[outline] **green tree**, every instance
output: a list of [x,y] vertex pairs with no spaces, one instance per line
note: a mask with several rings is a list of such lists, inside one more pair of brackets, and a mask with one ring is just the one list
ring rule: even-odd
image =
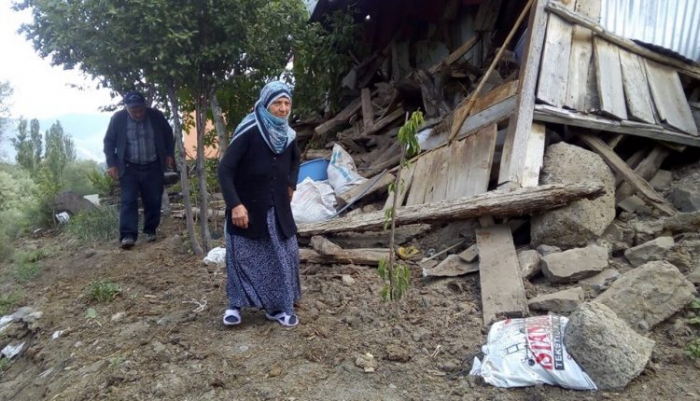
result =
[[[188,235],[195,253],[203,253],[193,230],[189,182],[185,165],[180,116],[182,112],[194,111],[198,129],[198,163],[199,187],[202,230],[205,248],[209,248],[207,217],[207,194],[204,159],[204,133],[209,105],[221,93],[253,100],[258,93],[230,93],[229,88],[247,88],[258,91],[266,79],[280,76],[289,58],[292,44],[289,37],[305,19],[305,10],[301,0],[222,0],[214,2],[194,2],[182,0],[131,0],[127,6],[122,0],[59,2],[52,0],[25,0],[14,4],[17,9],[31,8],[34,20],[21,29],[42,57],[51,58],[52,63],[69,69],[78,68],[118,93],[134,87],[144,89],[151,99],[167,104],[173,117],[187,220]],[[229,123],[235,124],[241,119],[228,117]],[[227,103],[222,102],[223,113],[228,113]],[[251,107],[252,101],[236,110]]]
[[95,187],[90,178],[96,175],[104,176],[104,173],[99,172],[97,162],[90,160],[76,160],[66,165],[62,176],[61,189],[65,191],[72,191],[82,196],[93,194],[100,192]]
[[50,179],[60,185],[62,181],[64,171],[67,165],[76,159],[74,144],[72,138],[64,132],[60,122],[56,121],[45,134],[45,155],[41,166],[46,169]]
[[42,142],[39,123],[37,119],[31,120],[29,132],[26,118],[20,118],[17,128],[18,133],[12,140],[16,153],[16,162],[34,176],[40,167],[42,153]]

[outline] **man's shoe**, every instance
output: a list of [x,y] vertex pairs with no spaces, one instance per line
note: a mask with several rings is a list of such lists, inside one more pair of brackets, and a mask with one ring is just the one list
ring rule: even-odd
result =
[[150,243],[153,242],[155,242],[157,238],[156,235],[157,234],[145,234],[146,241]]
[[131,237],[126,237],[121,240],[120,245],[121,249],[126,249],[124,250],[130,249],[134,246],[135,242],[133,238]]

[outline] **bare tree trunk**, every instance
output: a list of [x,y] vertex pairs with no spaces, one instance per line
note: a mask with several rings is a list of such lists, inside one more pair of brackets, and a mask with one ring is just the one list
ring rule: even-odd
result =
[[218,156],[220,161],[226,151],[228,144],[228,140],[226,132],[226,123],[220,106],[218,100],[216,93],[216,89],[214,87],[210,93],[210,105],[212,112],[215,127],[217,132],[218,144]]
[[179,105],[174,86],[168,86],[168,96],[173,115],[175,140],[178,152],[178,162],[181,179],[181,185],[185,210],[185,217],[188,235],[193,253],[196,255],[201,255],[204,253],[197,239],[193,218],[191,196],[186,160],[186,152],[183,143],[182,127],[179,115]]
[[199,205],[201,212],[199,220],[200,224],[202,238],[205,252],[208,252],[211,248],[211,236],[209,227],[208,216],[209,209],[206,167],[206,161],[204,139],[206,128],[206,114],[207,108],[206,95],[206,91],[202,91],[196,98],[195,103],[195,113],[197,136],[197,151],[196,168],[199,186]]

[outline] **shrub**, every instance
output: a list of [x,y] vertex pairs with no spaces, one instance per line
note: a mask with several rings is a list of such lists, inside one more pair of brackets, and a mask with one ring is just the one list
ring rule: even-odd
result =
[[81,212],[72,217],[68,225],[67,230],[69,234],[81,239],[91,241],[109,241],[118,238],[118,214],[115,208],[111,206],[100,206],[102,207],[92,208]]
[[21,297],[19,293],[14,292],[14,293],[8,295],[4,295],[0,296],[0,316],[5,315],[11,312],[18,302]]
[[100,302],[108,302],[115,298],[122,291],[121,287],[117,284],[107,280],[102,280],[90,283],[86,289],[87,295],[93,300]]

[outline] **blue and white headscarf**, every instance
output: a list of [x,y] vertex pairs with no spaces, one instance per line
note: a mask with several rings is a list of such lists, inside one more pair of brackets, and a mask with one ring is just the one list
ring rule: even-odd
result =
[[292,99],[290,88],[284,83],[277,81],[273,81],[266,85],[261,91],[259,99],[255,104],[253,112],[247,115],[235,130],[231,143],[232,143],[245,132],[254,126],[257,126],[264,140],[274,154],[281,154],[296,137],[296,133],[289,125],[288,118],[280,118],[273,115],[268,111],[268,107],[276,100],[280,98],[285,97]]

